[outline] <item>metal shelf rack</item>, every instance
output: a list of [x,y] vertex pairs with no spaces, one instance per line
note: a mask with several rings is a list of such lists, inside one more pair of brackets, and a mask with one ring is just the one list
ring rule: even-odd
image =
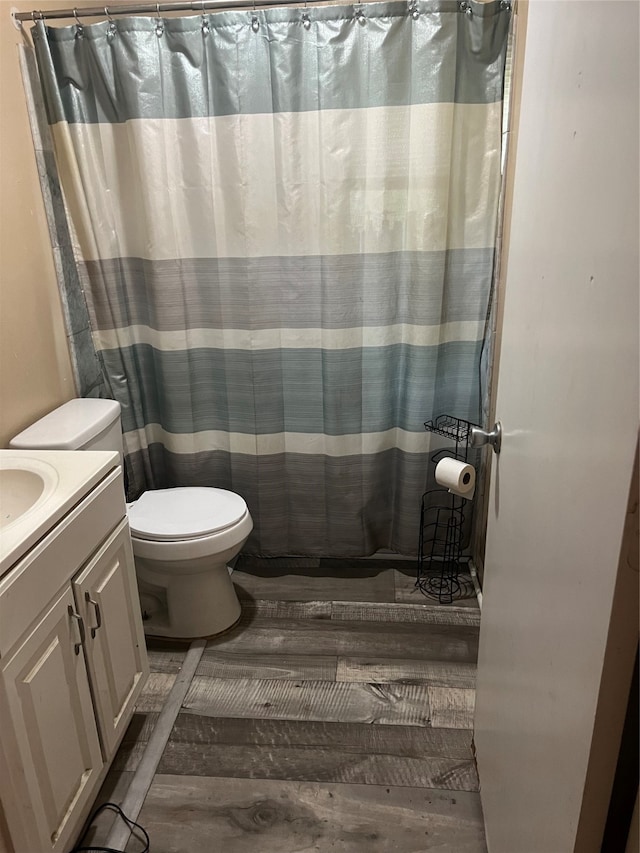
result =
[[[469,560],[462,556],[467,517],[465,510],[468,500],[450,493],[447,489],[439,487],[425,492],[422,497],[416,586],[425,596],[436,599],[440,603],[449,604],[469,592],[459,577],[460,567]],[[424,423],[425,429],[447,439],[451,445],[436,450],[430,457],[430,473],[435,480],[435,467],[442,458],[448,456],[467,463],[475,455],[470,443],[471,428],[475,425],[467,421],[448,415],[443,415]]]

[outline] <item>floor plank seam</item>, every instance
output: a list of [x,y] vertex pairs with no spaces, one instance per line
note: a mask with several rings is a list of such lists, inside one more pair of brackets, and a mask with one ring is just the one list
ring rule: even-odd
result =
[[[184,698],[188,691],[205,648],[206,640],[197,639],[192,642],[186,654],[183,665],[159,714],[149,740],[121,805],[121,809],[132,822],[137,820],[170,737],[175,721],[180,711]],[[122,821],[112,829],[107,840],[106,847],[113,849],[125,849],[131,835],[131,828]]]

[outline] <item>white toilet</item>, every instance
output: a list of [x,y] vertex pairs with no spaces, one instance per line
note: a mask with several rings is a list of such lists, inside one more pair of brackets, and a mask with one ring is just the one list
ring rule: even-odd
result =
[[[127,506],[145,631],[149,635],[188,639],[215,635],[232,626],[240,617],[240,604],[229,576],[228,562],[239,553],[254,526],[245,501],[235,493],[217,488],[177,487],[146,492]],[[122,439],[119,402],[100,399],[73,399],[44,417],[12,439],[10,446],[16,449],[108,450],[118,451],[122,457]]]

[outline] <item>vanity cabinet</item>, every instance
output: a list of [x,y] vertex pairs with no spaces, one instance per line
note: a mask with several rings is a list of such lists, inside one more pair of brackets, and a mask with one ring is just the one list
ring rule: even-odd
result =
[[90,800],[103,764],[84,655],[74,653],[78,645],[70,614],[76,607],[70,587],[61,595],[27,639],[1,670],[1,688],[3,696],[2,739],[10,773],[4,780],[14,787],[16,802],[4,810],[16,851],[58,849],[56,843],[64,832],[70,816]]
[[104,759],[108,762],[113,756],[130,720],[134,705],[148,672],[146,655],[128,523],[123,521],[80,573],[73,581],[75,604],[84,629],[84,649]]
[[[126,522],[121,473],[118,467],[95,488],[53,530],[0,581],[0,788],[4,817],[13,853],[63,853],[72,847],[123,736],[148,673],[146,653],[128,526]],[[51,573],[59,589],[41,606],[51,589]],[[31,606],[30,620],[23,618]]]

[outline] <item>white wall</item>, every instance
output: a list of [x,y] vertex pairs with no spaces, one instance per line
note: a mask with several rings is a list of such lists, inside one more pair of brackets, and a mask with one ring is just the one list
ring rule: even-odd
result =
[[593,853],[599,850],[615,759],[637,639],[637,569],[621,550],[638,427],[639,11],[637,2],[576,2],[572,0],[530,0],[528,11],[516,153],[510,174],[513,195],[506,263],[506,283],[496,411],[505,431],[501,455],[493,465],[477,690],[476,743],[482,798],[490,853]]

